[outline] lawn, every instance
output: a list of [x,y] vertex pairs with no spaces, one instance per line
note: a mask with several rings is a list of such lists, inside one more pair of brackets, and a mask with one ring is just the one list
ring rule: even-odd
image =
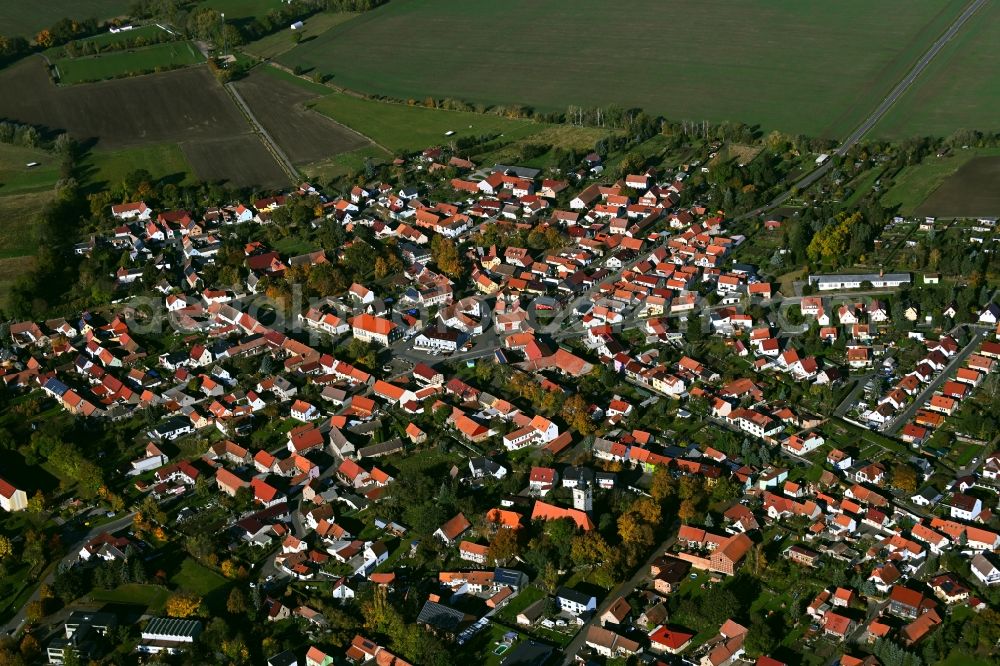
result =
[[[419,150],[463,137],[474,137],[499,133],[509,140],[523,139],[549,126],[529,121],[509,119],[498,116],[403,105],[363,99],[348,94],[334,93],[309,105],[313,109],[366,136],[390,151],[407,152]],[[445,137],[448,131],[454,132],[453,136]]]
[[54,60],[52,64],[58,73],[58,81],[63,84],[83,83],[143,74],[197,64],[204,61],[203,56],[191,42],[180,41],[164,43],[142,48],[108,53],[92,56]]
[[262,59],[268,59],[275,58],[289,51],[298,45],[293,34],[302,34],[301,40],[306,44],[317,38],[328,30],[352,19],[359,14],[350,12],[322,12],[305,19],[303,29],[294,33],[287,29],[276,32],[241,47],[243,51]]
[[1000,129],[1000,117],[995,111],[1000,102],[1000,83],[995,74],[1000,68],[1000,52],[996,47],[996,36],[1000,30],[1000,4],[989,2],[981,9],[928,67],[920,78],[886,115],[875,129],[877,134],[892,138],[920,135],[948,135],[958,129],[976,129],[990,132]]
[[117,150],[91,150],[82,158],[81,169],[85,176],[85,181],[89,189],[97,190],[120,183],[127,174],[138,169],[145,169],[156,179],[179,184],[183,183],[190,184],[194,182],[192,171],[180,146],[174,143],[164,143]]
[[187,558],[183,562],[178,572],[171,577],[170,582],[179,588],[204,597],[227,584],[226,578],[191,559]]
[[904,167],[894,179],[892,187],[886,191],[881,202],[889,208],[898,206],[898,214],[905,216],[915,215],[923,203],[951,176],[975,157],[1000,155],[1000,149],[983,149],[972,148],[964,150],[959,149],[944,157],[929,156],[919,164]]
[[391,154],[374,145],[370,145],[360,149],[336,155],[334,157],[309,164],[304,165],[299,169],[311,178],[325,180],[332,180],[349,174],[361,172],[367,160],[371,160],[375,165],[387,163],[391,159]]
[[33,39],[37,31],[52,25],[61,19],[67,17],[79,20],[90,18],[102,20],[126,14],[134,0],[47,0],[43,2],[29,2],[21,0],[6,0],[0,4],[0,25],[3,25],[3,34],[9,36],[22,36]]
[[112,590],[96,588],[88,595],[88,601],[100,603],[125,604],[136,604],[145,606],[148,612],[155,615],[161,613],[169,595],[169,591],[159,585],[133,584],[124,584]]
[[[51,189],[60,176],[60,161],[58,157],[44,150],[6,144],[0,144],[0,197],[6,197],[10,195]],[[38,166],[28,168],[27,164],[37,162]]]
[[745,122],[795,133],[839,137],[853,129],[908,70],[966,4],[965,0],[843,0],[839,2],[802,2],[798,0],[704,0],[698,3],[679,0],[578,0],[570,11],[558,0],[514,0],[502,3],[474,2],[456,4],[450,0],[397,0],[334,28],[278,57],[281,64],[329,74],[337,86],[404,99],[453,98],[490,105],[523,103],[545,110],[565,110],[567,105],[640,107],[678,119]]

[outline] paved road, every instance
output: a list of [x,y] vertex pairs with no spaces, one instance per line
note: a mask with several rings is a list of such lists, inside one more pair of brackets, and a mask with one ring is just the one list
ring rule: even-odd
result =
[[867,132],[871,130],[900,97],[905,93],[948,42],[952,40],[965,23],[985,4],[987,0],[973,0],[961,14],[918,61],[904,78],[897,85],[872,113],[843,143],[834,153],[841,157],[862,138]]
[[894,435],[907,423],[911,420],[918,409],[922,408],[935,391],[946,381],[952,378],[954,372],[964,361],[967,357],[977,349],[987,331],[977,330],[968,343],[928,385],[913,401],[910,405],[891,421],[883,431],[887,434]]
[[[84,537],[70,547],[68,553],[60,562],[60,566],[74,564],[78,559],[78,555],[84,544],[103,532],[113,533],[130,525],[136,512],[132,512],[119,519],[90,529]],[[39,589],[42,583],[51,585],[59,569],[59,565],[52,568],[49,574],[41,581],[31,596],[8,623],[0,629],[0,634],[7,635],[14,635],[21,629],[26,620],[26,610],[29,603],[39,600]]]
[[[843,156],[871,130],[897,101],[901,98],[948,42],[952,40],[969,19],[985,4],[988,0],[973,0],[962,13],[914,65],[904,78],[900,81],[875,109],[841,144],[833,153],[837,156]],[[791,188],[765,205],[738,217],[737,220],[753,218],[781,205],[791,197],[793,189],[802,190],[810,186],[826,174],[832,167],[833,161],[827,161],[795,182]]]
[[668,551],[676,541],[676,534],[679,524],[673,524],[669,530],[675,535],[668,538],[657,546],[650,557],[639,567],[630,579],[622,583],[609,593],[588,622],[583,625],[578,633],[564,651],[565,655],[564,665],[575,664],[575,655],[584,647],[588,628],[595,624],[599,624],[599,618],[618,597],[627,596],[649,577],[650,567],[654,561]]

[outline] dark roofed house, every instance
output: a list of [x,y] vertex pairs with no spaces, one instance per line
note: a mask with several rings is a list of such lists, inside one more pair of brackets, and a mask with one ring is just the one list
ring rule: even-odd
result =
[[436,631],[451,635],[459,633],[464,626],[472,622],[475,618],[461,611],[432,600],[428,600],[421,609],[417,618],[417,623]]

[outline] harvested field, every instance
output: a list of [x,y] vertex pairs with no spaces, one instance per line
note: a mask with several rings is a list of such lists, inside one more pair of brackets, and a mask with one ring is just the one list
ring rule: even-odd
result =
[[257,69],[246,78],[237,82],[235,86],[260,123],[293,163],[299,165],[327,159],[335,155],[360,149],[371,144],[367,139],[315,111],[303,107],[304,103],[318,98],[317,91],[269,74],[265,70]]
[[96,138],[100,148],[112,148],[154,141],[194,140],[250,131],[248,125],[206,66],[165,73],[78,86],[57,87],[49,80],[44,63],[40,58],[30,58],[25,61],[0,72],[0,87],[6,90],[19,90],[22,94],[0,96],[0,117],[16,121],[44,126],[56,131],[65,130],[78,139]]
[[336,85],[365,92],[421,100],[428,96],[489,104],[525,103],[542,109],[563,111],[570,104],[636,106],[677,119],[745,122],[792,133],[840,137],[850,132],[894,86],[968,3],[964,0],[840,0],[833,2],[790,0],[620,0],[578,0],[571,5],[555,0],[510,0],[503,2],[436,0],[397,0],[336,27],[277,57],[282,64],[331,75]]
[[[171,72],[90,84],[60,87],[52,85],[41,58],[30,58],[0,72],[0,87],[24,93],[0,97],[0,118],[41,126],[53,132],[66,131],[79,140],[95,140],[95,150],[110,151],[171,143],[181,145],[199,178],[243,186],[283,184],[287,179],[274,180],[273,174],[281,172],[279,166],[253,133],[249,124],[206,66],[199,66]],[[215,159],[206,150],[205,145],[225,146]],[[247,174],[267,174],[266,180],[247,180]],[[246,159],[255,160],[252,164],[242,163]],[[199,155],[196,163],[190,155]]]
[[198,179],[206,181],[224,181],[228,184],[238,186],[280,187],[288,185],[288,178],[262,142],[252,134],[213,139],[186,142],[180,145],[187,160]]
[[994,217],[1000,215],[1000,157],[979,157],[969,161],[950,177],[917,208],[917,216],[956,217]]

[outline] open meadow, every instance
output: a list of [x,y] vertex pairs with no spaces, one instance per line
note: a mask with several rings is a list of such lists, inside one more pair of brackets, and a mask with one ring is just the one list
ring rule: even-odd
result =
[[[549,125],[525,120],[509,119],[494,115],[411,106],[369,100],[342,93],[333,93],[308,106],[359,132],[391,151],[402,152],[420,150],[435,145],[441,145],[455,139],[503,133],[510,140],[527,137],[544,129]],[[452,136],[445,136],[447,132],[453,132]]]
[[33,38],[38,31],[52,25],[63,18],[82,20],[90,18],[104,20],[127,14],[129,7],[133,4],[132,0],[46,0],[42,2],[30,2],[26,0],[4,0],[0,5],[0,34]]
[[846,135],[902,76],[961,10],[965,0],[842,0],[835,2],[701,0],[697,3],[678,0],[579,0],[570,7],[556,0],[512,0],[504,2],[433,0],[397,0],[335,27],[277,57],[282,64],[331,75],[333,84],[358,91],[421,100],[429,96],[489,104],[523,103],[547,110],[564,110],[569,104],[639,106],[672,118],[742,121],[794,133],[834,137]]

